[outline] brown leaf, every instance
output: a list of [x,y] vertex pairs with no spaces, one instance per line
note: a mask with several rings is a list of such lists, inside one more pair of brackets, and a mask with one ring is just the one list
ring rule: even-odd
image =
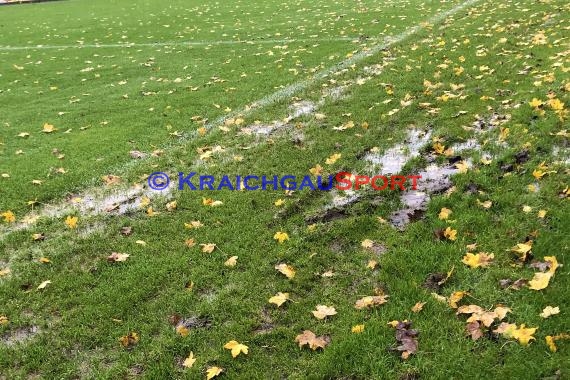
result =
[[316,350],[319,348],[324,349],[330,342],[330,338],[326,336],[317,336],[309,330],[305,330],[303,333],[298,335],[295,340],[299,345],[299,347],[303,347],[304,345],[308,345],[312,350]]

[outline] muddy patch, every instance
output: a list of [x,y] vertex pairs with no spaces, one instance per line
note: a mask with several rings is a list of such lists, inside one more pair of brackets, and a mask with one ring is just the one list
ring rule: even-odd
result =
[[7,346],[13,346],[20,343],[23,343],[31,339],[36,335],[40,333],[40,327],[33,325],[32,326],[22,327],[12,331],[6,333],[1,337],[0,341]]

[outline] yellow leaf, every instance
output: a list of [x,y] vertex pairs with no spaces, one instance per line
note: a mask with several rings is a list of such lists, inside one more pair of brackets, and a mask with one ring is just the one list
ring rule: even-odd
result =
[[518,340],[520,344],[524,346],[528,345],[531,340],[535,340],[535,339],[532,335],[535,333],[538,328],[525,328],[525,324],[522,324],[519,328],[510,332],[511,337]]
[[376,306],[386,303],[387,301],[388,296],[384,295],[379,295],[381,296],[367,296],[360,299],[356,301],[355,306],[355,308],[359,310]]
[[279,292],[274,296],[272,297],[267,301],[270,303],[272,303],[278,306],[279,307],[288,300],[289,300],[289,293],[285,293]]
[[425,302],[417,302],[411,309],[411,311],[415,313],[419,313],[423,308],[423,306],[427,303]]
[[2,216],[4,218],[4,222],[9,223],[14,223],[16,219],[15,216],[15,215],[12,211],[8,210],[8,211],[1,213],[0,216]]
[[295,275],[296,272],[295,272],[294,268],[284,263],[283,263],[275,266],[275,269],[279,271],[281,273],[285,275],[288,279],[292,279]]
[[43,126],[42,132],[47,133],[51,133],[58,130],[54,127],[54,126],[48,123],[45,123]]
[[555,342],[553,338],[553,336],[546,336],[545,339],[546,343],[549,348],[551,352],[556,352],[557,350],[557,346],[556,348]]
[[489,254],[485,253],[486,252],[482,252],[477,254],[468,253],[463,257],[462,262],[472,268],[483,267],[488,267],[493,259],[495,255],[493,253]]
[[339,153],[335,153],[325,160],[325,162],[327,165],[331,165],[335,163],[338,159],[340,159],[342,155]]
[[123,336],[118,339],[121,345],[126,348],[134,345],[138,342],[140,338],[136,332],[132,332],[127,335]]
[[373,260],[369,260],[368,265],[367,263],[367,268],[374,270],[378,263],[376,262],[378,261]]
[[223,369],[215,366],[211,367],[209,367],[206,372],[206,380],[210,380],[215,377],[219,375],[223,372]]
[[78,217],[76,217],[68,216],[65,221],[64,223],[71,229],[75,229],[77,227]]
[[364,331],[365,327],[364,323],[359,325],[356,325],[352,327],[351,332],[354,333],[362,333]]
[[309,170],[310,173],[315,176],[321,175],[321,174],[323,170],[322,165],[321,167],[318,163],[316,166],[310,169]]
[[284,241],[289,240],[289,237],[287,233],[279,231],[280,232],[276,232],[273,238],[279,242],[279,243],[283,243]]
[[47,281],[43,281],[37,288],[39,290],[46,288],[48,284],[51,284],[51,281],[49,280],[45,280]]
[[549,273],[554,274],[556,270],[558,267],[558,263],[556,257],[552,256],[545,256],[544,259],[545,261],[549,262]]
[[177,327],[176,325],[176,333],[183,337],[185,337],[189,335],[189,330],[186,326],[182,325],[178,325]]
[[361,246],[364,248],[372,248],[374,244],[374,242],[373,241],[369,239],[365,239],[365,240],[361,242]]
[[0,277],[2,277],[7,275],[11,273],[11,269],[9,268],[2,268],[4,269],[0,269]]
[[529,102],[529,105],[534,108],[538,108],[543,105],[543,102],[540,100],[536,98],[533,98],[532,101]]
[[166,209],[169,211],[174,211],[177,207],[177,201],[173,201],[166,204]]
[[535,290],[541,290],[546,288],[549,284],[549,282],[553,274],[549,272],[544,273],[538,272],[540,273],[535,273],[535,274],[532,280],[530,280],[528,284],[530,289]]
[[278,200],[274,202],[274,205],[277,207],[279,207],[283,205],[284,203],[285,205],[285,201],[282,199],[278,199]]
[[482,202],[478,199],[476,200],[478,205],[486,209],[490,209],[488,208],[492,207],[492,202],[488,200],[483,202]]
[[203,224],[199,221],[192,221],[189,223],[184,223],[185,228],[190,229],[195,229],[203,227]]
[[469,292],[465,291],[456,291],[451,294],[448,301],[450,307],[455,309],[458,308],[458,302],[465,296],[470,294]]
[[452,241],[454,241],[456,240],[457,230],[454,230],[449,227],[448,227],[443,231],[443,235],[448,239]]
[[238,256],[232,256],[226,261],[225,261],[224,265],[229,267],[233,267],[236,266],[237,262]]
[[321,320],[327,318],[325,317],[331,316],[337,314],[337,313],[334,307],[330,306],[322,305],[316,305],[316,310],[312,311],[312,313],[316,318]]
[[248,347],[234,340],[231,340],[224,345],[224,348],[230,350],[233,358],[237,357],[240,353],[248,354]]
[[216,246],[216,244],[212,243],[208,243],[206,244],[200,244],[201,248],[202,247],[201,251],[205,253],[211,253],[215,250]]
[[548,318],[553,315],[559,314],[560,310],[559,307],[556,307],[548,306],[543,309],[542,313],[540,313],[540,316],[545,319]]
[[460,173],[465,173],[467,172],[469,167],[467,163],[465,161],[462,161],[455,163],[455,167],[459,170]]
[[189,356],[184,360],[183,365],[183,366],[187,368],[191,368],[194,364],[196,361],[195,357],[194,356],[193,352],[190,352]]
[[9,324],[9,320],[6,316],[2,315],[0,315],[0,326],[4,326],[8,324]]
[[452,210],[444,207],[445,208],[442,208],[438,216],[438,217],[440,220],[444,220],[448,219],[451,214],[452,214]]

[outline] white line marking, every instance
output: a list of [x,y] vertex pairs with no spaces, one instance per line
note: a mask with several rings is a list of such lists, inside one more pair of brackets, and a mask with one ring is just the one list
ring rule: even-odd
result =
[[[392,38],[386,38],[382,43],[374,45],[364,51],[359,52],[329,68],[321,71],[316,74],[310,79],[297,82],[260,99],[240,110],[224,115],[205,125],[209,129],[221,125],[228,119],[240,116],[242,117],[267,106],[286,99],[299,92],[307,88],[315,82],[320,80],[336,72],[349,67],[371,56],[376,54],[382,50],[397,43],[401,42],[422,30],[423,26],[417,25]],[[436,15],[425,21],[429,24],[435,24],[456,13],[480,1],[481,0],[468,0],[456,6],[451,9]],[[146,160],[133,160],[121,165],[115,172],[124,172]],[[182,144],[195,134],[190,134],[169,145],[162,147],[165,150],[171,149],[182,146]],[[0,236],[0,241],[15,230],[7,229]],[[110,168],[109,173],[114,169]]]
[[335,37],[333,38],[311,38],[289,39],[268,39],[246,40],[239,40],[185,41],[173,41],[149,43],[127,43],[105,44],[88,44],[66,45],[46,45],[24,46],[0,46],[0,51],[42,50],[75,49],[93,49],[116,48],[129,48],[150,47],[179,47],[229,45],[244,45],[267,44],[307,43],[339,42],[358,41],[360,37]]

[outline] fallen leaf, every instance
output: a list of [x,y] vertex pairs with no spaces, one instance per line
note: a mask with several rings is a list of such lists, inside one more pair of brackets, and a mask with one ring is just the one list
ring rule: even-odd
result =
[[279,243],[283,243],[284,241],[289,240],[289,237],[287,233],[283,232],[279,231],[281,232],[276,232],[273,238],[279,242]]
[[113,252],[110,256],[106,257],[109,262],[123,262],[127,260],[130,256],[129,254]]
[[362,333],[364,331],[365,327],[364,323],[359,325],[356,325],[351,328],[351,332],[354,333]]
[[472,268],[483,267],[488,267],[491,263],[494,257],[493,253],[490,254],[483,252],[476,254],[468,253],[463,257],[462,262]]
[[281,273],[285,275],[288,279],[292,279],[295,275],[296,272],[295,272],[294,268],[284,263],[282,263],[275,266],[276,271],[277,270]]
[[126,348],[132,347],[138,343],[140,339],[137,333],[136,332],[132,332],[127,335],[123,336],[118,339],[121,345]]
[[214,366],[213,367],[209,367],[206,371],[206,380],[210,380],[215,377],[216,377],[222,373],[224,369]]
[[238,256],[233,256],[226,260],[224,264],[224,265],[229,267],[233,267],[236,266],[237,262]]
[[306,329],[303,333],[298,335],[295,340],[299,345],[299,347],[303,347],[304,345],[308,345],[310,349],[315,350],[319,348],[324,349],[329,343],[328,337],[322,336],[317,336],[312,332]]
[[248,354],[248,347],[234,340],[227,342],[224,346],[225,349],[231,350],[232,357],[235,358],[241,353],[246,354]]
[[389,296],[385,295],[380,295],[378,296],[367,296],[360,299],[356,301],[355,306],[355,308],[359,310],[376,306],[386,303]]
[[316,310],[312,311],[312,313],[316,318],[321,320],[327,318],[325,317],[331,316],[337,314],[337,313],[334,307],[330,306],[322,305],[316,305]]
[[559,307],[546,306],[540,314],[541,317],[545,319],[549,317],[560,313],[560,311]]
[[190,352],[189,356],[185,359],[182,365],[187,368],[192,368],[192,367],[196,361],[193,352]]
[[45,280],[47,281],[43,281],[37,288],[39,290],[43,289],[47,287],[47,285],[53,283],[49,280]]
[[411,309],[411,311],[415,313],[419,313],[423,308],[423,306],[427,303],[425,302],[417,302]]
[[67,216],[64,223],[71,229],[75,229],[77,227],[78,217],[74,216]]
[[279,292],[274,296],[272,297],[267,301],[270,303],[272,303],[278,306],[279,307],[288,300],[289,300],[289,293],[285,293]]
[[201,248],[202,247],[201,251],[204,253],[212,253],[216,248],[216,244],[212,243],[209,243],[205,244],[200,244]]

